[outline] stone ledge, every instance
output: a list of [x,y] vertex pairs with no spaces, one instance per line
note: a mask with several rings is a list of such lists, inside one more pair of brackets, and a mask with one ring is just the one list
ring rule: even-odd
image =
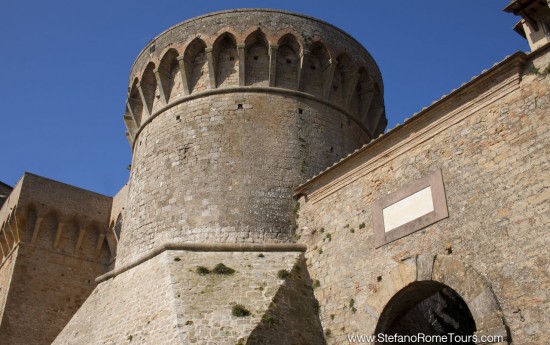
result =
[[158,255],[168,250],[181,250],[207,252],[306,252],[307,246],[303,244],[290,243],[286,244],[274,244],[236,243],[238,244],[228,243],[207,244],[199,243],[189,243],[167,242],[127,263],[120,267],[106,273],[96,278],[95,281],[98,284],[115,277],[120,274],[125,272]]

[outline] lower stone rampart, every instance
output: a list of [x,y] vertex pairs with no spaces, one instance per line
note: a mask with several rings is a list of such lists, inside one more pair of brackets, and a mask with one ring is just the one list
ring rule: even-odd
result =
[[[300,339],[309,344],[324,344],[320,322],[316,313],[317,308],[308,274],[300,251],[275,252],[271,251],[205,251],[165,250],[138,265],[122,272],[100,284],[53,344],[116,344],[134,342],[141,344],[202,344],[209,343],[233,345],[238,344],[289,344],[291,339]],[[234,315],[233,309],[239,304],[251,314],[240,317]],[[236,271],[230,274],[215,273],[218,263]],[[281,336],[280,329],[285,329],[285,334]]]

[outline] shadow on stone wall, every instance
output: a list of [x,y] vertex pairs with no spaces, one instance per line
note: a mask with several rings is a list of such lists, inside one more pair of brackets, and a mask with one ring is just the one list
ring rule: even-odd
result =
[[[281,344],[322,345],[326,344],[319,315],[319,304],[314,296],[311,279],[303,256],[296,264],[277,293],[263,317],[261,322],[252,332],[246,341],[246,345],[276,345]],[[237,344],[245,344],[243,341]]]

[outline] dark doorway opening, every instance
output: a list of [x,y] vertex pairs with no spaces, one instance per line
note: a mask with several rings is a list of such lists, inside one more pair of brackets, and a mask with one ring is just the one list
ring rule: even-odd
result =
[[[388,302],[381,315],[376,328],[376,334],[388,335],[382,339],[391,341],[380,341],[376,344],[420,344],[424,343],[431,344],[475,344],[473,337],[476,327],[475,322],[467,305],[457,292],[445,285],[434,281],[414,282],[402,289]],[[397,341],[389,336],[410,336],[404,337]],[[412,339],[410,342],[401,342],[404,340]],[[430,341],[422,341],[423,338]]]

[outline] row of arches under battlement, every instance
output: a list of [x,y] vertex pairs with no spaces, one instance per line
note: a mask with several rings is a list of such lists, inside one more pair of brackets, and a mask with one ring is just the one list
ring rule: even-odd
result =
[[242,42],[238,41],[236,34],[226,30],[214,39],[196,37],[180,48],[170,47],[146,64],[142,70],[134,76],[129,87],[124,119],[131,139],[141,125],[157,110],[179,98],[209,90],[227,87],[250,86],[276,87],[300,91],[328,101],[346,110],[369,129],[374,131],[384,110],[382,91],[378,79],[369,72],[364,62],[355,61],[345,52],[334,52],[320,40],[309,43],[305,46],[294,34],[287,32],[278,37],[268,37],[260,28],[247,35]]
[[115,225],[107,228],[105,224],[87,220],[83,216],[73,215],[66,215],[55,209],[35,206],[31,204],[23,207],[16,207],[0,225],[0,255],[3,262],[20,242],[28,243],[41,248],[106,264],[110,264],[114,259],[116,254],[117,238],[115,234]]

